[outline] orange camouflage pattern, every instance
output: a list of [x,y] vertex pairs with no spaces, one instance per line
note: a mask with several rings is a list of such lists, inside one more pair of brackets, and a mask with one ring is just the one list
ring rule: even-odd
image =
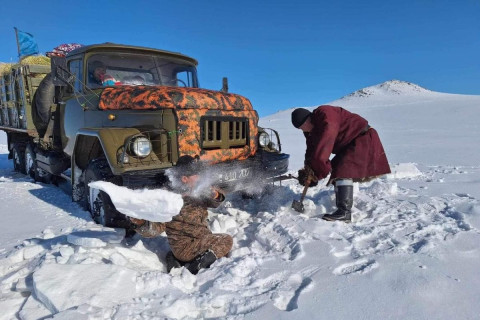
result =
[[230,110],[254,110],[248,99],[239,95],[210,90],[196,88],[180,87],[154,86],[118,86],[116,87],[108,87],[104,89],[101,95],[98,109],[107,110],[132,109],[137,110],[148,109],[146,110],[170,108],[171,109],[191,109]]
[[[104,89],[101,95],[98,109],[107,110],[131,109],[138,110],[151,110],[167,108],[176,110],[178,121],[177,133],[179,146],[179,156],[187,155],[194,156],[199,156],[201,160],[207,161],[213,164],[233,160],[244,160],[251,156],[255,155],[257,148],[258,116],[248,99],[239,95],[203,89],[193,88],[157,86],[123,86],[119,87],[109,87]],[[247,145],[241,148],[202,150],[201,146],[200,125],[200,118],[205,115],[243,117],[247,118],[249,122],[249,137]]]

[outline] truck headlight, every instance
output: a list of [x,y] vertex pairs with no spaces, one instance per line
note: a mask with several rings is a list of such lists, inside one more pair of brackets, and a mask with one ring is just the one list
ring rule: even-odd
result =
[[151,153],[152,147],[150,140],[145,137],[141,136],[136,138],[131,142],[130,150],[137,156],[142,157],[146,157]]
[[261,132],[259,136],[259,142],[260,146],[264,148],[268,146],[270,142],[270,136],[265,132]]

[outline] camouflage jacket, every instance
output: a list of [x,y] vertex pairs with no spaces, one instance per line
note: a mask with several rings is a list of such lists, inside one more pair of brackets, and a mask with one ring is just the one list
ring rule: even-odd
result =
[[185,237],[194,238],[200,238],[206,234],[211,234],[207,223],[208,213],[207,208],[216,208],[223,202],[225,198],[222,194],[217,192],[213,197],[205,197],[199,198],[188,196],[183,196],[184,204],[179,214],[173,217],[171,222],[164,223],[147,221],[145,224],[137,228],[136,231],[144,237],[150,238],[159,236],[162,232],[166,231],[170,244]]

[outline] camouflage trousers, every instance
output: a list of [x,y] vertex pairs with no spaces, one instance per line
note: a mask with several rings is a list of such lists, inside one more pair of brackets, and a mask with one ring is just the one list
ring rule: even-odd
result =
[[174,241],[169,240],[170,247],[175,257],[181,261],[187,262],[192,260],[199,255],[209,250],[213,251],[216,257],[219,258],[226,256],[230,251],[233,245],[233,240],[231,236],[227,234],[213,234],[205,234],[202,238],[183,237]]

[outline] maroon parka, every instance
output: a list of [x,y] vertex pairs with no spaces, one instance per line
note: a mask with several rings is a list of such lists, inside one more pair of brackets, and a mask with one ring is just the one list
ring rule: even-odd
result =
[[[305,158],[305,164],[311,167],[319,179],[323,179],[331,172],[330,181],[339,178],[350,178],[356,181],[360,181],[391,172],[385,153],[377,132],[369,126],[367,120],[340,107],[324,105],[314,110],[311,116],[311,120],[314,127],[312,131],[306,134],[307,147]],[[335,154],[333,160],[329,160],[331,154]]]

